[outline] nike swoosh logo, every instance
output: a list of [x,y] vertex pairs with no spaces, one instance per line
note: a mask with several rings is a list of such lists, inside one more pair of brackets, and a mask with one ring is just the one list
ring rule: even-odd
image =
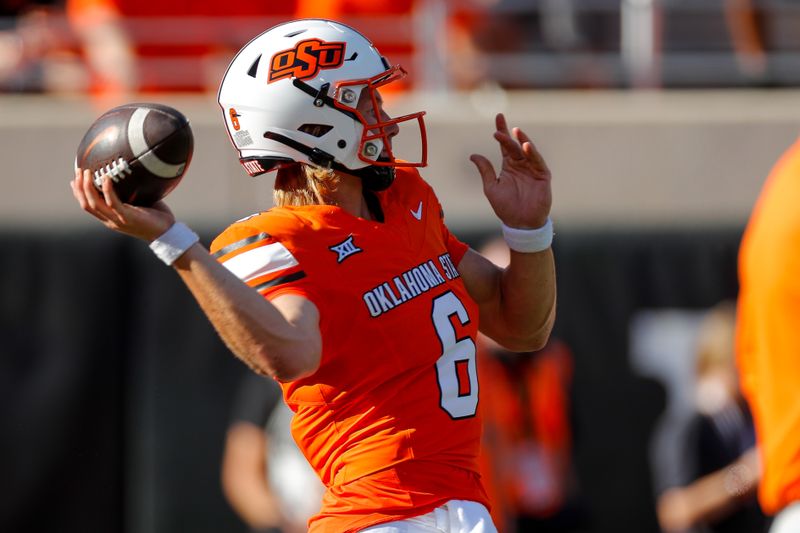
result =
[[422,211],[423,203],[421,200],[416,210],[410,210],[410,212],[415,219],[420,220],[421,220],[422,216]]

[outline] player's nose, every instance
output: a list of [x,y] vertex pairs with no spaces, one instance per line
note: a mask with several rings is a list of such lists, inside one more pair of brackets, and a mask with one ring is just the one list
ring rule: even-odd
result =
[[383,129],[385,134],[390,138],[396,136],[399,132],[399,127],[396,122],[392,122],[391,123],[392,117],[382,110],[381,113],[381,120],[385,123],[390,122]]

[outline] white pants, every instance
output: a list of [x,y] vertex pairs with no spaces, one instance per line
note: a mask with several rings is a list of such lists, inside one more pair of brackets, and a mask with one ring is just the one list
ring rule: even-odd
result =
[[363,529],[361,533],[497,533],[497,530],[486,507],[479,503],[461,500],[452,500],[424,515],[414,517],[404,520],[385,523]]
[[793,533],[800,532],[800,502],[795,502],[782,509],[776,516],[770,528],[770,533]]

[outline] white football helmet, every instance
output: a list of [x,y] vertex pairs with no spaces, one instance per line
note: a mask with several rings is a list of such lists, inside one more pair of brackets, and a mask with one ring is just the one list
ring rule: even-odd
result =
[[[304,19],[278,25],[257,36],[241,49],[231,62],[222,80],[218,96],[229,135],[248,174],[256,176],[292,162],[308,163],[361,176],[366,187],[379,190],[390,185],[395,166],[424,166],[426,162],[426,135],[422,111],[392,119],[381,113],[376,94],[377,89],[406,75],[400,65],[390,66],[368,39],[352,28],[330,20]],[[397,133],[399,122],[417,121],[420,133],[419,162],[397,161],[391,149],[390,137]],[[367,119],[356,107],[365,89],[374,111]]]

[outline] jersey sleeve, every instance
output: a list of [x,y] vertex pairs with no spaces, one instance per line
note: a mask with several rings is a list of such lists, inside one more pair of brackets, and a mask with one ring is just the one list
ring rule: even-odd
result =
[[225,267],[248,285],[267,298],[273,298],[279,294],[292,293],[311,298],[311,292],[305,272],[295,256],[283,243],[261,228],[251,225],[237,223],[229,227],[212,242],[210,249],[213,256]]

